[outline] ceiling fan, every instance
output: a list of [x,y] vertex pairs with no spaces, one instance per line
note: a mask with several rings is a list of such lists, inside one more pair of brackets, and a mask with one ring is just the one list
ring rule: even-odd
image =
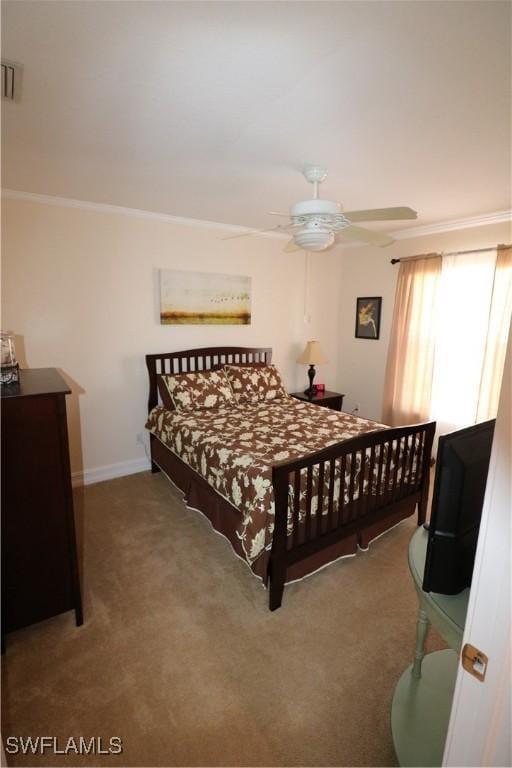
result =
[[386,233],[374,231],[355,225],[356,222],[417,219],[417,212],[408,207],[395,207],[344,212],[338,202],[318,198],[319,185],[327,178],[328,171],[325,167],[318,165],[308,165],[303,169],[303,174],[307,181],[313,185],[313,198],[298,202],[291,206],[289,214],[270,211],[269,215],[285,216],[290,218],[290,223],[232,236],[222,239],[231,239],[273,230],[289,231],[292,237],[283,250],[288,252],[303,249],[307,251],[324,251],[340,243],[358,241],[382,247],[394,242],[393,238]]

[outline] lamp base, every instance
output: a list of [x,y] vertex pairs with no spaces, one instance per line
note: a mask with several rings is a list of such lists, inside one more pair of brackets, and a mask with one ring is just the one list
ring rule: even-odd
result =
[[303,393],[311,399],[315,395],[316,391],[313,385],[313,381],[316,373],[314,365],[310,364],[308,371],[309,383],[309,387]]

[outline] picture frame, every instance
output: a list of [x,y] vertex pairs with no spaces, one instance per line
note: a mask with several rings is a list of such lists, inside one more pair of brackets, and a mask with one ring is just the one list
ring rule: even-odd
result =
[[378,340],[380,336],[381,308],[382,308],[382,297],[357,297],[356,304],[355,338]]
[[165,325],[215,325],[219,324],[236,325],[251,325],[251,276],[240,275],[160,269],[160,324]]

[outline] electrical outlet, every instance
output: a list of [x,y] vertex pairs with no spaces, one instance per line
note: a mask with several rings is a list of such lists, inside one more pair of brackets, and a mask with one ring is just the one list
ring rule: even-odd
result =
[[136,439],[136,443],[141,445],[143,446],[145,445],[144,434],[142,433],[138,433]]

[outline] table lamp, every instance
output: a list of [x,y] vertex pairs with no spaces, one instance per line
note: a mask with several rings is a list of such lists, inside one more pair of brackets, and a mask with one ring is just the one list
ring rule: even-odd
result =
[[298,363],[309,365],[308,374],[310,385],[304,392],[311,399],[315,393],[313,382],[315,375],[315,365],[320,364],[327,363],[328,361],[323,352],[318,341],[314,340],[307,342],[304,350],[301,355],[296,359]]

